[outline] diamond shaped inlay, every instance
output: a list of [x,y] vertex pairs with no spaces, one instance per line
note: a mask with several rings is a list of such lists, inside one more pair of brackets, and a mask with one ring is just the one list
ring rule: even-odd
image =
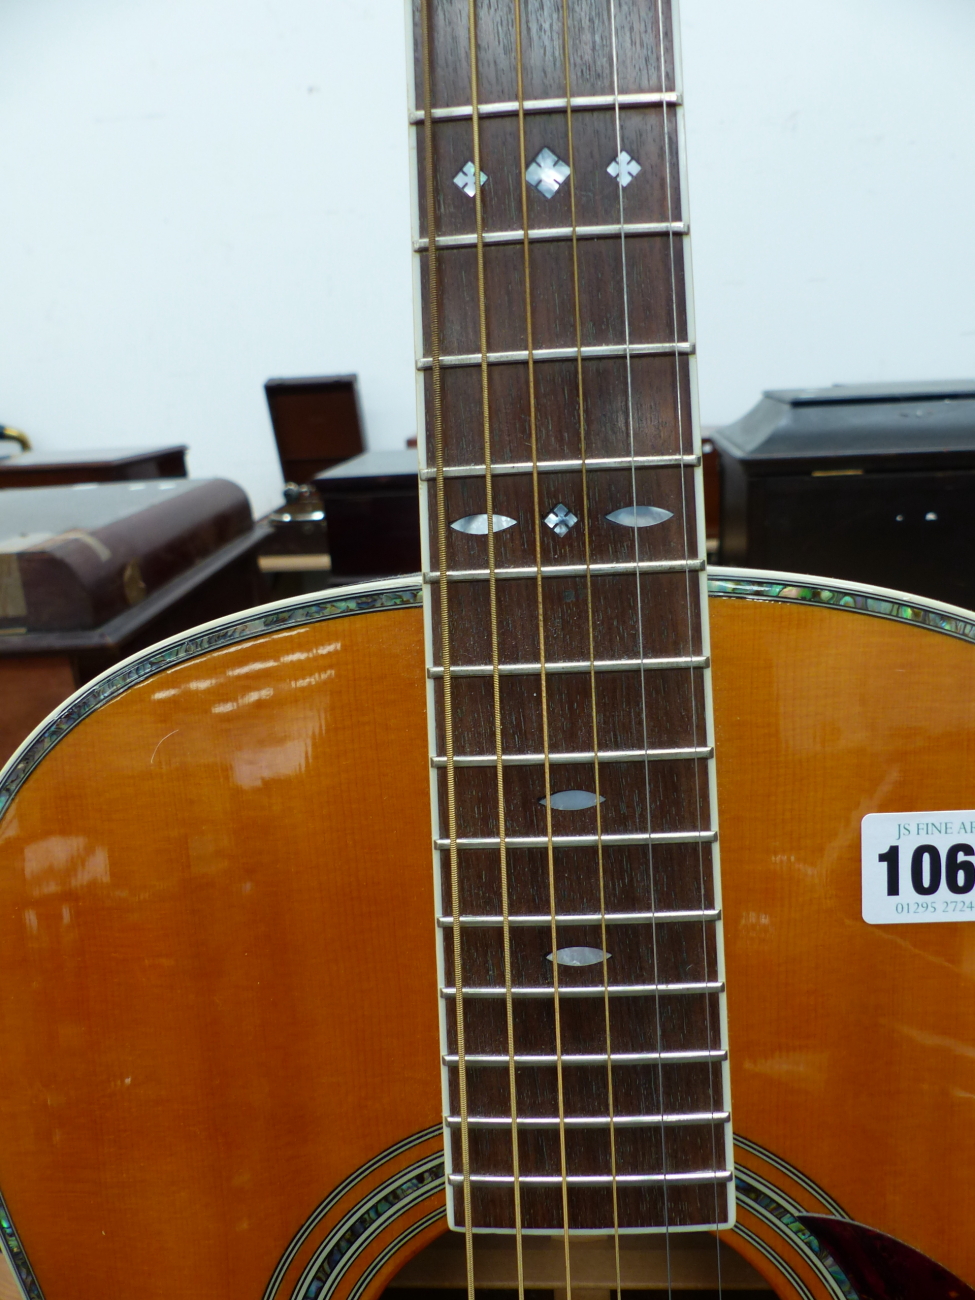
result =
[[563,537],[578,521],[577,516],[566,506],[560,503],[554,507],[550,513],[544,518],[544,523],[552,529],[559,537]]
[[618,178],[621,186],[625,188],[636,175],[642,170],[641,165],[624,150],[607,166],[607,171],[614,179]]
[[[453,179],[455,185],[470,197],[475,195],[474,175],[475,171],[473,161],[468,161]],[[489,177],[482,171],[480,175],[481,187]]]
[[570,167],[558,158],[551,150],[546,147],[539,152],[526,171],[526,181],[547,199],[552,198],[570,173]]

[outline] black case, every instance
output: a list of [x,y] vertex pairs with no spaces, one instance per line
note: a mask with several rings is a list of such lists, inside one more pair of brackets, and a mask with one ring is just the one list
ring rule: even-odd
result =
[[316,476],[313,481],[320,495],[326,515],[333,576],[374,577],[416,573],[420,568],[420,546],[418,457],[415,450],[378,450],[366,452]]
[[975,609],[975,381],[885,385],[839,386],[823,389],[769,392],[743,419],[710,434],[721,455],[721,562],[855,580],[914,592]]

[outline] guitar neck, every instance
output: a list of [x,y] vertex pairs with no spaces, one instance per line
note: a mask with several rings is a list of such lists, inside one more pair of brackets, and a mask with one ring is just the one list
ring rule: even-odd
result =
[[687,284],[687,230],[681,194],[680,113],[669,2],[422,0],[414,11],[418,380],[425,425],[426,568],[437,869],[441,903],[443,1036],[450,1211],[455,1225],[506,1230],[638,1230],[728,1222],[730,1166],[700,495]]

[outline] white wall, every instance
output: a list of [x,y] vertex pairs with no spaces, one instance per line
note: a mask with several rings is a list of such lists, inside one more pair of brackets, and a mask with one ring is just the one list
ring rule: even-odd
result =
[[[0,0],[0,421],[25,427],[41,448],[189,442],[192,473],[231,475],[247,487],[259,512],[274,505],[281,485],[261,387],[268,376],[358,371],[371,446],[399,446],[414,430],[403,16],[399,0]],[[742,414],[766,386],[975,375],[975,274],[970,215],[975,209],[975,4],[963,0],[682,0],[703,419],[718,424]]]
[[748,410],[763,388],[869,381],[975,377],[975,4],[965,0],[682,0],[685,83],[702,413],[704,423],[725,423]]
[[195,475],[225,474],[245,484],[261,512],[279,501],[281,482],[262,387],[269,376],[359,372],[370,443],[400,447],[415,432],[403,8],[398,0],[0,0],[0,421],[26,429],[40,448],[188,442]]

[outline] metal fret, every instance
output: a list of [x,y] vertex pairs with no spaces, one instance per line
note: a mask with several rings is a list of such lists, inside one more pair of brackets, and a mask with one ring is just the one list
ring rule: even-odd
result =
[[[540,573],[543,578],[555,578],[584,577],[588,573],[593,576],[608,576],[701,571],[706,567],[706,561],[702,559],[606,563],[594,563],[590,565],[543,565],[540,570],[534,567],[496,568],[493,576],[497,579],[522,579],[535,578]],[[489,581],[492,575],[489,569],[472,569],[468,570],[447,570],[447,582]],[[436,572],[424,572],[423,581],[428,584],[439,582],[440,574]]]
[[[717,921],[721,914],[719,909],[704,909],[661,912],[555,914],[555,925],[581,926],[604,923],[608,925],[654,924],[693,921]],[[504,921],[501,915],[468,915],[460,915],[460,923],[463,928],[502,928]],[[517,914],[508,916],[508,925],[514,927],[550,927],[553,918],[548,914]],[[453,916],[438,917],[438,926],[445,929],[453,926]]]
[[[652,1064],[664,1065],[700,1063],[709,1061],[722,1062],[727,1059],[727,1052],[722,1049],[701,1049],[684,1051],[612,1053],[609,1057],[606,1053],[564,1053],[558,1058],[553,1054],[515,1054],[513,1059],[516,1066],[555,1067],[558,1059],[564,1066],[604,1066],[610,1061],[614,1066]],[[465,1066],[507,1066],[512,1058],[505,1054],[465,1053]],[[442,1063],[449,1067],[458,1065],[458,1058],[456,1054],[447,1053],[442,1056]]]
[[[689,747],[649,750],[598,751],[598,756],[594,751],[554,752],[548,755],[549,764],[592,764],[597,760],[602,763],[649,761],[679,761],[691,759],[710,759],[713,755],[713,747]],[[456,767],[494,767],[497,762],[497,755],[455,755],[453,762]],[[542,754],[502,754],[502,766],[536,766],[544,764],[546,757]],[[445,756],[437,755],[432,758],[432,765],[436,768],[444,768],[448,764]]]
[[[532,348],[532,357],[535,362],[558,361],[575,361],[580,354],[583,360],[609,359],[658,355],[691,355],[695,350],[694,344],[688,341],[662,343],[620,344],[583,346],[577,353],[576,347]],[[489,365],[500,364],[527,363],[529,354],[527,350],[488,352],[484,359],[480,353],[442,355],[439,359],[440,366],[445,368],[480,366],[485,359]],[[432,368],[432,359],[426,355],[416,361],[417,370],[428,370]]]
[[[515,1126],[520,1129],[556,1129],[563,1125],[567,1129],[610,1128],[635,1128],[727,1123],[730,1118],[730,1111],[702,1111],[651,1115],[634,1115],[566,1116],[561,1119],[557,1116],[537,1117],[518,1115]],[[470,1128],[499,1129],[510,1129],[512,1125],[511,1115],[499,1116],[469,1116],[467,1121]],[[459,1128],[461,1123],[460,1116],[448,1115],[445,1119],[448,1128]]]
[[[565,111],[570,101],[573,111],[605,109],[622,108],[650,107],[664,104],[676,106],[682,102],[678,92],[625,93],[618,96],[610,95],[572,96],[569,102],[565,97],[525,100],[522,106],[526,114]],[[434,122],[442,121],[469,120],[473,117],[472,105],[433,107],[430,114]],[[478,118],[518,115],[519,108],[517,100],[478,104]],[[422,125],[425,120],[424,110],[410,110],[409,118],[411,125]]]
[[[703,669],[710,666],[710,658],[706,655],[668,658],[646,659],[598,660],[592,662],[583,660],[547,662],[545,666],[546,676],[595,672],[600,673],[638,671],[644,670],[653,671],[677,669]],[[541,663],[499,664],[498,670],[499,676],[536,676],[541,674]],[[451,678],[470,677],[492,677],[495,669],[490,665],[464,665],[451,667]],[[444,675],[442,667],[428,668],[428,677],[439,681]]]
[[[585,462],[581,460],[560,460],[540,461],[536,467],[530,462],[499,463],[490,465],[492,477],[529,474],[536,468],[539,473],[564,473],[581,472],[584,466],[586,471],[643,469],[648,468],[695,467],[701,463],[700,455],[669,455],[601,458],[587,458]],[[444,477],[449,479],[472,478],[484,478],[488,468],[482,464],[466,465],[444,467]],[[436,481],[436,470],[432,468],[420,469],[420,481]]]
[[[530,229],[527,234],[530,243],[539,242],[571,240],[573,233],[579,239],[608,238],[617,236],[674,235],[685,235],[689,233],[688,223],[682,222],[653,222],[579,226],[573,231],[573,227],[554,227]],[[482,238],[483,245],[523,244],[525,235],[523,230],[485,231]],[[437,249],[477,247],[477,234],[459,234],[455,235],[438,235],[436,241]],[[429,242],[425,237],[414,241],[414,252],[422,253],[428,250]]]
[[[636,997],[721,992],[725,989],[724,981],[708,981],[662,984],[568,986],[560,983],[559,992],[560,999],[574,999],[607,995],[611,997]],[[471,987],[464,985],[463,998],[492,999],[503,999],[507,997],[506,987]],[[513,998],[553,998],[555,992],[553,987],[517,986],[510,990]],[[448,999],[456,997],[456,988],[447,986],[440,989],[441,998]]]
[[[728,1170],[709,1170],[693,1172],[649,1174],[584,1175],[566,1174],[564,1180],[571,1186],[610,1187],[614,1185],[633,1186],[669,1184],[696,1184],[731,1181],[732,1173]],[[559,1173],[550,1175],[519,1175],[518,1184],[525,1186],[563,1186],[563,1174]],[[514,1181],[513,1175],[477,1174],[468,1174],[470,1183],[476,1185],[511,1186]],[[451,1186],[463,1186],[465,1181],[464,1174],[452,1174],[447,1176]]]
[[[733,1212],[718,878],[707,624],[701,608],[704,555],[697,422],[679,93],[668,0],[644,13],[565,28],[567,10],[533,30],[529,92],[559,97],[514,102],[511,14],[421,1],[417,53],[427,111],[410,113],[423,186],[412,202],[415,284],[427,301],[416,319],[416,370],[426,534],[421,571],[427,627],[435,878],[437,889],[441,1053],[448,1146],[446,1202],[450,1227],[474,1232],[631,1232],[728,1226]],[[639,43],[640,56],[625,63],[623,95],[578,93],[617,84],[619,41]],[[640,1014],[620,1033],[621,1011],[651,1012],[661,996],[680,1016],[664,1033],[652,1014]],[[526,1066],[536,1069],[537,1117],[517,1115]],[[642,1112],[586,1117],[576,1095],[587,1080],[601,1096],[592,1109]],[[655,922],[654,965],[623,963],[621,947],[647,948]],[[671,528],[625,538],[603,522],[629,529],[671,520]],[[590,78],[572,85],[565,44]],[[612,484],[636,473],[646,490],[619,493]],[[522,970],[518,955],[526,940],[542,964]],[[634,714],[624,735],[613,722],[620,708]],[[640,264],[616,256],[629,237]],[[518,129],[520,112],[534,115],[528,138]],[[606,1077],[619,1080],[612,1103],[605,1094]],[[590,472],[596,496],[579,490]]]
[[[716,832],[700,830],[670,832],[648,832],[594,835],[566,836],[552,836],[551,843],[555,848],[596,847],[601,844],[605,847],[694,843],[714,843],[717,838]],[[505,843],[508,849],[546,848],[550,842],[547,836],[506,836]],[[493,849],[500,848],[500,839],[496,837],[458,837],[456,841],[458,848],[468,850]],[[450,850],[450,839],[436,838],[434,842],[436,849],[443,851]]]

